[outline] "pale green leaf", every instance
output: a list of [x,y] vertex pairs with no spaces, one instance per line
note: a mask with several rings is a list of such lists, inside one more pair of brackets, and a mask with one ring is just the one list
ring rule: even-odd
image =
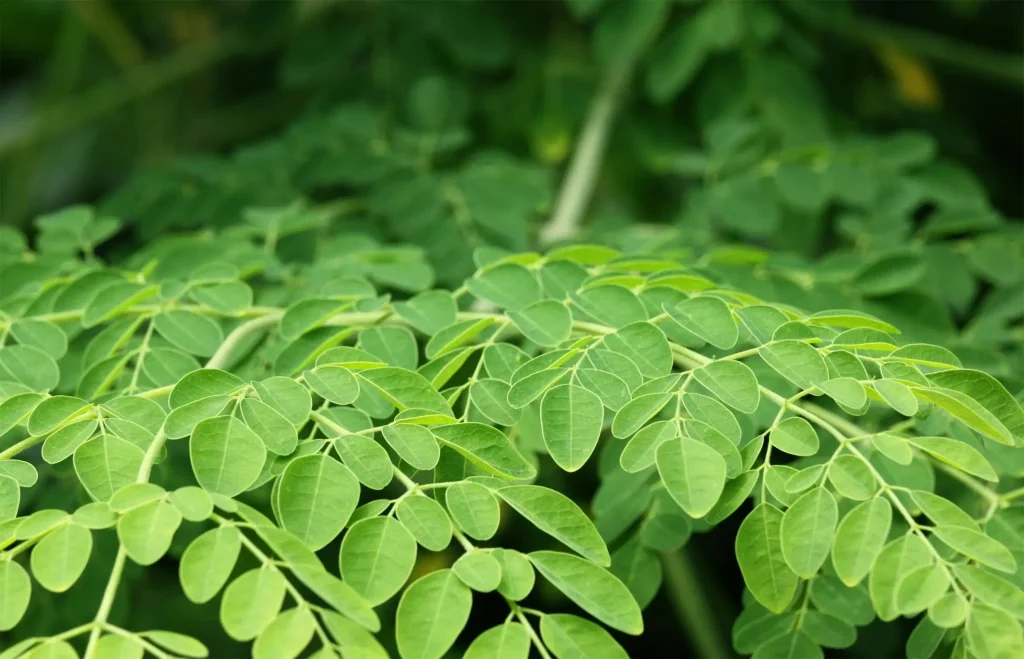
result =
[[671,371],[673,360],[669,342],[662,330],[648,321],[632,323],[619,329],[615,333],[605,335],[603,343],[608,350],[623,355],[636,365],[644,377],[655,378],[667,375]]
[[758,602],[774,613],[781,613],[789,604],[795,593],[799,579],[786,563],[783,553],[781,540],[782,512],[770,504],[762,503],[745,518],[737,534],[735,544],[736,555],[745,583]]
[[572,473],[582,467],[593,453],[599,439],[603,422],[603,404],[597,395],[586,389],[572,384],[560,385],[548,390],[541,403],[541,427],[545,444],[552,458],[559,467]]
[[17,345],[0,348],[0,381],[7,381],[21,383],[34,392],[45,392],[53,389],[58,385],[60,374],[57,364],[51,356],[39,349],[29,345]]
[[1017,563],[1012,553],[1002,544],[979,531],[968,528],[956,526],[936,526],[932,532],[936,537],[956,551],[982,564],[997,570],[1012,573],[1017,571]]
[[483,632],[472,642],[464,655],[463,659],[528,659],[530,651],[530,638],[524,626],[515,622],[507,622],[503,624],[493,627]]
[[286,589],[286,579],[277,568],[270,566],[248,570],[229,584],[221,601],[220,612],[220,621],[227,635],[237,641],[248,641],[256,638],[278,615],[284,600]]
[[666,305],[664,309],[674,321],[687,331],[715,346],[722,349],[732,348],[738,340],[738,327],[730,309],[721,299],[711,296],[697,296],[674,305]]
[[296,427],[300,426],[308,419],[312,404],[308,390],[291,378],[280,376],[275,376],[252,384],[261,401],[274,409]]
[[823,487],[817,487],[802,495],[784,514],[780,530],[780,536],[783,555],[790,568],[799,576],[805,579],[813,577],[824,563],[829,554],[836,529],[838,517],[838,509],[834,497]]
[[343,462],[352,472],[363,486],[376,490],[381,490],[389,484],[393,477],[393,466],[388,451],[376,441],[364,435],[350,434],[341,437],[334,441],[333,446]]
[[325,365],[303,372],[303,379],[315,393],[330,402],[339,405],[347,405],[356,400],[360,392],[359,382],[349,370],[339,365]]
[[339,559],[342,578],[373,606],[378,606],[399,592],[411,574],[416,558],[416,541],[404,525],[390,517],[374,517],[354,523],[342,542]]
[[892,409],[905,416],[912,416],[917,412],[919,405],[911,389],[901,382],[893,379],[878,379],[871,383],[875,390]]
[[675,421],[658,421],[642,428],[631,438],[620,454],[620,465],[626,472],[637,473],[655,464],[657,448],[664,442],[679,436],[678,425]]
[[442,569],[431,573],[415,581],[402,595],[396,615],[395,634],[399,652],[403,659],[441,659],[453,644],[468,620],[472,604],[472,592],[456,576],[452,570]]
[[164,501],[154,501],[129,511],[120,518],[117,525],[118,537],[129,558],[141,565],[151,565],[160,559],[170,547],[174,535],[181,523],[183,517],[176,507]]
[[31,596],[31,581],[28,574],[22,566],[13,560],[0,561],[0,631],[7,631],[13,628],[19,623],[28,607]]
[[89,440],[77,448],[74,454],[74,467],[79,479],[90,495],[98,501],[106,501],[116,491],[135,480],[144,456],[143,451],[136,446],[124,440],[107,435]]
[[912,437],[907,440],[912,445],[939,460],[969,474],[990,482],[998,482],[999,478],[995,470],[980,452],[970,445],[960,441],[943,437]]
[[456,321],[457,305],[449,293],[445,291],[427,291],[418,294],[407,301],[394,303],[394,311],[416,329],[428,335],[433,335],[444,327]]
[[225,396],[233,394],[245,386],[245,382],[233,374],[217,369],[201,369],[192,372],[183,377],[173,388],[168,400],[170,407],[174,409],[211,396]]
[[1024,655],[1024,632],[1019,621],[1003,611],[975,602],[971,607],[966,626],[966,637],[972,654],[980,659],[1014,659]]
[[291,422],[272,407],[256,399],[246,398],[240,402],[239,407],[246,424],[261,439],[268,450],[278,455],[287,455],[294,451],[297,445],[298,439],[295,427]]
[[783,420],[770,431],[769,440],[774,447],[786,453],[799,456],[808,456],[817,454],[819,446],[819,440],[816,432],[809,422],[800,417],[790,417]]
[[828,469],[828,478],[839,494],[850,499],[861,501],[866,500],[873,496],[878,486],[870,467],[860,458],[849,454],[839,456],[832,461]]
[[493,427],[477,423],[460,423],[434,427],[432,432],[442,444],[455,450],[472,463],[498,475],[520,480],[533,478],[536,474],[534,466],[523,457],[504,433]]
[[540,628],[541,637],[544,643],[558,659],[588,659],[598,657],[605,659],[626,659],[628,655],[608,632],[600,626],[586,619],[570,614],[550,614],[541,617]]
[[488,488],[473,482],[459,482],[448,487],[445,493],[445,502],[455,524],[472,538],[480,540],[490,539],[497,531],[500,520],[500,510],[498,502]]
[[358,372],[358,377],[362,383],[367,383],[382,394],[389,401],[401,410],[410,409],[422,409],[453,416],[451,408],[444,398],[430,384],[425,378],[417,373],[398,368],[386,367]]
[[760,401],[760,392],[757,380],[752,370],[746,365],[736,361],[716,361],[704,367],[694,370],[693,374],[697,381],[708,389],[718,398],[738,411],[750,414],[756,411]]
[[832,550],[832,563],[838,577],[849,587],[859,584],[871,570],[887,539],[892,520],[892,508],[884,498],[874,498],[856,506],[845,515],[837,528]]
[[152,320],[154,328],[161,336],[173,345],[187,353],[201,357],[210,357],[215,353],[224,341],[224,335],[219,325],[212,319],[192,311],[177,309],[157,314]]
[[869,581],[869,590],[871,599],[879,618],[884,621],[889,621],[898,617],[899,613],[896,607],[895,597],[898,584],[907,573],[922,565],[929,564],[934,560],[925,540],[913,533],[907,533],[884,546],[871,570]]
[[902,615],[915,616],[929,607],[943,595],[950,588],[950,581],[949,576],[945,568],[939,565],[925,565],[916,568],[907,573],[899,580],[896,590],[896,608]]
[[174,632],[159,630],[151,630],[140,633],[142,637],[180,656],[198,659],[205,659],[209,654],[208,649],[199,641],[189,636]]
[[763,346],[759,349],[759,354],[770,367],[801,388],[807,388],[818,385],[829,378],[827,365],[819,353],[811,346],[801,341],[791,340],[783,340]]
[[520,332],[529,340],[541,346],[550,347],[557,346],[569,338],[572,325],[572,317],[565,305],[555,300],[541,300],[532,303],[519,310],[509,311],[508,315]]
[[965,565],[954,565],[953,570],[960,581],[974,597],[993,607],[1003,610],[1018,619],[1024,619],[1024,592],[1015,584],[1002,578],[979,566]]
[[529,554],[529,559],[541,574],[557,588],[583,609],[608,626],[628,634],[637,635],[643,632],[643,622],[640,610],[629,591],[618,579],[604,569],[584,559],[569,554],[547,551],[537,551]]
[[254,659],[294,659],[299,656],[312,639],[316,623],[313,614],[307,606],[299,606],[281,612],[271,623],[264,628],[253,644],[252,655]]
[[850,377],[841,377],[817,383],[817,387],[836,402],[851,409],[858,409],[867,404],[867,396],[863,385],[855,379]]
[[909,465],[913,460],[913,451],[908,441],[901,437],[887,433],[880,433],[875,435],[871,438],[873,446],[881,453],[891,460],[901,465]]
[[503,500],[537,527],[588,559],[602,566],[610,566],[610,559],[607,548],[593,524],[580,508],[570,499],[557,491],[544,487],[529,485],[503,487],[496,492]]
[[476,409],[489,420],[497,424],[505,426],[511,426],[517,423],[522,414],[521,410],[511,407],[508,402],[508,397],[510,385],[503,381],[491,378],[485,378],[473,382],[469,390],[471,400]]
[[177,489],[170,494],[169,500],[181,513],[184,519],[194,522],[205,521],[213,512],[213,502],[209,494],[204,490],[195,486],[186,486]]
[[501,580],[501,565],[490,553],[475,549],[465,553],[456,560],[452,567],[453,571],[462,582],[474,590],[481,592],[492,592],[497,588]]
[[240,531],[236,527],[225,526],[208,530],[192,541],[186,549],[179,564],[179,577],[183,591],[188,599],[197,604],[209,601],[220,591],[230,576],[239,555],[241,547]]
[[313,550],[321,549],[337,536],[346,525],[359,500],[360,489],[356,477],[337,460],[325,455],[308,455],[296,459],[289,463],[280,478],[280,485],[277,495],[277,507],[281,520],[281,526],[292,533]]
[[244,491],[256,481],[262,469],[266,456],[266,448],[258,436],[238,419],[230,416],[219,416],[201,421],[194,429],[189,445],[192,467],[199,485],[208,491],[232,497]]
[[396,513],[399,521],[408,529],[419,544],[428,550],[437,552],[443,550],[450,544],[453,533],[450,518],[442,506],[434,500],[425,496],[410,496],[402,499],[396,507]]

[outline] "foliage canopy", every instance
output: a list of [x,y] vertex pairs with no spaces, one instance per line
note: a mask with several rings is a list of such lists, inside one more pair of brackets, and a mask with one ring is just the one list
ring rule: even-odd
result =
[[[1001,659],[1024,656],[1024,375],[1021,335],[1024,241],[1018,225],[1000,215],[969,168],[939,157],[937,139],[920,130],[877,136],[844,119],[806,65],[816,48],[800,34],[834,31],[837,13],[808,3],[572,1],[554,5],[575,32],[540,63],[528,29],[502,23],[511,3],[352,3],[297,22],[278,67],[283,88],[318,89],[308,109],[281,131],[222,156],[195,156],[139,172],[95,205],[74,205],[36,218],[29,232],[0,228],[0,659],[204,657],[243,651],[257,657],[442,659],[625,657],[663,587],[674,597],[700,596],[700,579],[680,573],[686,543],[728,539],[728,567],[743,579],[742,609],[732,625],[732,649],[756,659],[816,659],[854,646],[880,623],[914,620],[905,644],[907,658]],[[373,64],[339,85],[338,66],[366,59]],[[661,208],[673,208],[669,224],[638,221]],[[553,174],[580,134],[561,186]],[[157,566],[171,564],[177,577],[164,584]],[[540,118],[520,106],[543,98]],[[587,81],[567,82],[582,61]],[[153,590],[139,605],[131,585]]]

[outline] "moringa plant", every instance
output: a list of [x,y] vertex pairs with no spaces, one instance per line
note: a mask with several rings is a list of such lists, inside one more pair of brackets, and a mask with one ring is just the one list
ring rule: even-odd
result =
[[[416,248],[386,248],[350,234],[323,239],[305,266],[279,260],[279,235],[309,218],[288,210],[251,212],[248,224],[214,235],[157,241],[118,265],[102,264],[94,249],[117,231],[117,221],[79,206],[39,220],[38,253],[13,232],[4,233],[0,326],[0,626],[4,658],[208,657],[207,646],[181,628],[122,628],[116,614],[127,582],[161,560],[174,562],[185,599],[214,605],[224,636],[249,644],[256,659],[386,657],[390,647],[403,659],[440,659],[456,648],[468,658],[626,657],[618,639],[644,633],[644,610],[662,585],[659,559],[731,517],[740,518],[734,558],[747,590],[731,638],[736,651],[760,659],[821,657],[854,644],[860,628],[876,620],[916,619],[906,656],[1007,659],[1024,656],[1024,489],[1011,489],[1019,476],[1024,410],[997,379],[967,367],[949,349],[904,338],[896,326],[862,312],[839,309],[811,312],[716,283],[699,261],[626,254],[598,245],[566,245],[541,254],[477,250],[475,273],[453,291],[432,288],[432,271]],[[591,472],[594,462],[602,484],[588,506],[545,484],[553,474]],[[475,638],[462,633],[480,601],[503,603],[507,617]],[[521,517],[547,538],[537,543],[497,535],[507,516]],[[418,559],[445,551],[455,560],[414,576]],[[110,548],[96,582],[76,585],[97,553]],[[545,582],[571,601],[538,610]],[[98,594],[98,605],[80,615],[74,606],[85,586]],[[937,479],[957,486],[949,498],[936,493]],[[158,600],[135,602],[160,619]],[[51,615],[25,615],[42,600]]]

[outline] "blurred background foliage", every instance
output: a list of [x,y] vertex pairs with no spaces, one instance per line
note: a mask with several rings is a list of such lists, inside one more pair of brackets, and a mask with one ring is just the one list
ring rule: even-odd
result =
[[[93,2],[7,1],[1,4],[0,177],[0,288],[16,287],[22,270],[47,267],[46,255],[100,245],[103,258],[139,264],[168,244],[188,247],[179,264],[236,253],[247,230],[274,234],[272,247],[280,260],[354,269],[400,291],[459,285],[475,266],[503,250],[526,250],[567,238],[611,243],[632,252],[671,255],[760,297],[806,308],[859,308],[891,321],[919,340],[948,344],[969,367],[985,369],[1024,394],[1024,57],[1024,3],[970,0],[924,2],[584,0],[523,2],[362,0]],[[658,656],[659,635],[677,624],[668,613],[649,622],[650,633],[630,649],[639,656]],[[731,624],[740,587],[723,594],[721,625]],[[710,550],[705,558],[733,575],[732,553]],[[25,240],[37,240],[40,256],[27,263]],[[889,629],[863,640],[883,649]],[[734,527],[714,532],[730,544]],[[54,217],[57,208],[88,203]],[[215,238],[208,229],[234,227]]]

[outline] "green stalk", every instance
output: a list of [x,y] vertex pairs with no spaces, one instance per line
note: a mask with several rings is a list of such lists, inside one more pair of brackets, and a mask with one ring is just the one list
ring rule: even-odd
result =
[[727,659],[736,655],[720,635],[717,621],[712,613],[702,584],[684,547],[677,552],[666,552],[662,554],[662,562],[667,588],[667,592],[674,605],[680,622],[694,648],[702,659]]

